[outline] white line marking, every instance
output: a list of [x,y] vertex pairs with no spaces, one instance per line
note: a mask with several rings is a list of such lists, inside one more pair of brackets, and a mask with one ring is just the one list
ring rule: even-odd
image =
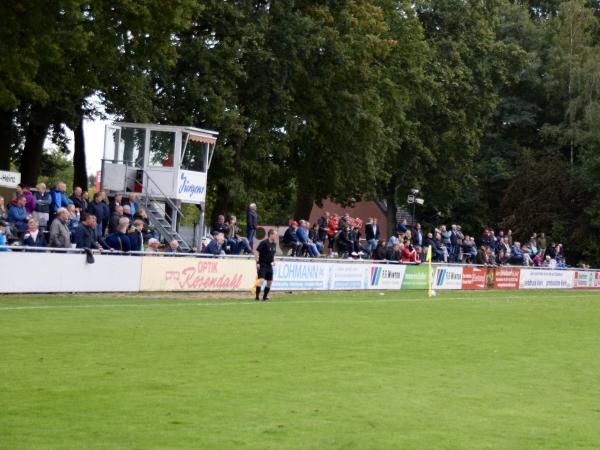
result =
[[[565,298],[565,295],[541,295],[532,297],[518,297],[516,296],[490,299],[469,297],[449,297],[432,299],[427,297],[419,298],[395,299],[379,299],[335,300],[272,300],[265,304],[275,305],[316,304],[390,304],[407,302],[438,303],[455,300],[464,300],[485,302],[504,301],[509,300],[556,299]],[[225,300],[218,302],[208,302],[204,301],[198,302],[191,301],[175,303],[165,300],[164,303],[151,303],[129,304],[124,303],[104,304],[70,305],[50,305],[28,306],[0,307],[0,311],[40,310],[59,309],[86,309],[119,308],[142,308],[192,306],[218,307],[222,306],[251,305],[264,302]],[[589,295],[567,295],[568,299],[586,299],[593,298],[593,293]]]

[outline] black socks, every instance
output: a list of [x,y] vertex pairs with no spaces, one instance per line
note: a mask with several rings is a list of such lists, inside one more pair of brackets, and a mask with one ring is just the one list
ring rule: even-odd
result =
[[[258,300],[259,300],[261,290],[261,286],[259,284],[256,288],[256,295],[255,299]],[[268,289],[267,287],[266,289]],[[266,293],[266,290],[265,291]]]
[[263,300],[269,299],[268,298],[268,294],[270,290],[270,288],[269,287],[265,287],[264,291]]

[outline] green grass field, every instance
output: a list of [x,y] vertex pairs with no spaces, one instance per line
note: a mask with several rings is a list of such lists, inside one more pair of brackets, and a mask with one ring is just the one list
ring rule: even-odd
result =
[[446,292],[428,300],[423,292],[275,295],[271,303],[175,296],[167,299],[126,296],[54,296],[0,297],[0,449],[153,449],[184,448],[229,449],[240,448],[267,449],[600,449],[600,292],[519,292]]

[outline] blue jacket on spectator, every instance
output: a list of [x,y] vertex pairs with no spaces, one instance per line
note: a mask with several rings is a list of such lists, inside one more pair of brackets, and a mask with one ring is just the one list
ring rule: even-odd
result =
[[28,226],[26,218],[27,218],[27,213],[25,207],[20,207],[13,205],[9,207],[8,216],[9,222],[13,223],[18,231],[25,231]]
[[103,202],[97,203],[92,201],[88,205],[87,209],[87,213],[96,216],[97,222],[97,223],[101,224],[104,218],[104,208],[101,206],[105,204]]
[[204,253],[206,254],[219,255],[222,253],[222,246],[218,243],[217,239],[212,239],[209,243],[205,248],[203,252]]
[[76,243],[76,248],[82,248],[99,249],[100,247],[96,233],[95,228],[91,228],[87,226],[82,223],[80,223],[74,233],[72,242]]
[[297,231],[292,226],[288,227],[283,236],[282,241],[283,243],[288,245],[291,244],[298,242]]
[[50,193],[51,198],[50,211],[52,216],[54,216],[57,210],[62,207],[66,208],[68,205],[73,203],[64,192],[60,192],[52,189]]
[[303,244],[307,244],[308,242],[308,236],[306,230],[301,226],[296,230],[296,234],[299,242],[300,242]]
[[117,231],[107,236],[106,241],[107,245],[111,247],[112,249],[127,252],[131,251],[131,244],[129,238],[124,232]]
[[[6,239],[4,233],[0,233],[0,246],[6,246],[7,244]],[[9,251],[8,249],[4,248],[0,248],[0,251]]]
[[128,236],[130,241],[131,251],[144,251],[143,244],[143,236],[141,232],[136,229],[135,230],[128,233]]

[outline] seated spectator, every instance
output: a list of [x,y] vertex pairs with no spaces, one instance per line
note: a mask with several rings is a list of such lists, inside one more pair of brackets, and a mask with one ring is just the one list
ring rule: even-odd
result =
[[510,263],[513,264],[519,265],[523,265],[524,261],[524,258],[520,242],[516,241],[515,240],[511,253]]
[[551,256],[550,255],[546,255],[544,262],[542,264],[543,267],[551,268],[555,268],[557,267],[557,263],[555,259],[551,258]]
[[533,265],[536,267],[541,267],[542,264],[544,259],[541,251],[537,251],[539,252],[534,256],[533,261]]
[[120,221],[124,216],[124,207],[119,205],[115,206],[115,207],[114,211],[109,220],[108,229],[109,229],[109,233],[114,233],[117,229],[118,225]]
[[501,249],[498,253],[496,260],[497,265],[505,265],[509,263],[510,259],[510,255],[506,253],[505,249]]
[[129,228],[128,236],[130,241],[131,251],[139,252],[144,251],[144,247],[143,243],[144,241],[143,234],[142,230],[143,230],[144,225],[143,221],[139,220],[135,220],[133,223],[133,227]]
[[44,183],[40,183],[36,186],[37,190],[34,195],[36,201],[34,210],[32,214],[34,219],[38,222],[39,228],[43,231],[45,231],[48,225],[49,220],[50,206],[52,199],[50,193],[46,190],[46,186]]
[[432,259],[433,262],[438,262],[443,261],[443,252],[440,247],[441,243],[439,235],[435,235],[439,237],[437,240],[433,238],[433,233],[429,232],[425,240],[425,247],[431,247]]
[[77,248],[84,249],[95,249],[100,251],[104,248],[110,248],[97,234],[97,221],[96,216],[84,213],[79,225],[73,235],[73,240]]
[[402,248],[401,255],[401,262],[405,264],[413,263],[417,262],[417,254],[414,248],[411,243],[405,243]]
[[8,213],[6,209],[5,202],[5,200],[3,196],[0,196],[0,220],[5,221],[9,220],[8,219]]
[[80,213],[77,209],[74,203],[67,206],[67,209],[69,212],[68,226],[71,233],[73,234],[79,225],[80,221]]
[[221,233],[226,234],[228,230],[228,227],[226,223],[225,224],[225,219],[224,215],[218,215],[217,220],[213,227],[211,234]]
[[476,258],[476,263],[479,265],[488,265],[487,254],[487,249],[490,248],[486,245],[482,245],[478,248]]
[[282,238],[282,248],[285,254],[289,251],[291,251],[291,256],[298,256],[302,247],[302,243],[299,242],[297,234],[298,226],[298,222],[292,220],[289,226],[286,230]]
[[28,222],[28,229],[23,236],[22,242],[24,246],[33,247],[46,247],[47,245],[46,239],[43,232],[39,230],[38,222],[34,219],[30,219]]
[[25,184],[21,184],[22,191],[22,195],[26,198],[25,208],[28,216],[32,216],[33,212],[35,209],[36,200],[34,195],[32,193],[29,186]]
[[523,265],[528,266],[534,265],[533,264],[532,255],[532,251],[529,244],[527,243],[523,245],[521,249],[523,257]]
[[215,255],[216,256],[225,254],[224,246],[225,242],[225,237],[223,233],[217,233],[214,239],[212,239],[204,249],[202,253],[207,254]]
[[315,222],[310,228],[308,232],[308,236],[311,241],[315,243],[318,248],[320,245],[321,251],[323,248],[322,241],[320,238],[320,231],[319,226],[317,222]]
[[126,232],[128,228],[129,224],[129,219],[125,217],[122,217],[119,222],[116,231],[112,233],[106,238],[106,242],[111,249],[116,250],[123,252],[129,252],[131,249],[131,244],[128,236]]
[[68,227],[69,211],[64,207],[56,209],[56,215],[50,226],[49,246],[55,248],[71,248],[71,234]]
[[306,250],[311,258],[318,257],[320,253],[318,248],[316,244],[309,239],[308,234],[309,223],[305,220],[301,220],[298,228],[296,232],[298,240],[302,245],[302,250]]
[[159,243],[158,239],[154,238],[150,238],[148,241],[148,246],[146,250],[147,253],[159,253]]
[[372,259],[377,260],[384,260],[386,259],[387,251],[387,243],[385,239],[380,239],[382,240],[379,240],[375,248],[371,254]]
[[189,253],[182,248],[180,247],[179,242],[175,239],[174,239],[169,242],[169,246],[163,251],[166,253]]
[[388,246],[386,256],[386,260],[391,261],[400,262],[402,257],[402,252],[403,244],[397,243],[396,243],[391,247]]
[[32,216],[28,215],[25,207],[26,199],[22,194],[15,199],[16,200],[15,204],[11,204],[9,207],[8,218],[13,225],[16,230],[21,233],[27,230],[28,226],[28,221]]
[[400,238],[401,236],[401,232],[397,231],[392,236],[391,235],[387,241],[387,245],[389,249],[390,248],[397,244],[401,242]]
[[226,240],[231,246],[230,254],[238,254],[242,253],[247,254],[252,254],[252,250],[249,243],[248,239],[240,234],[240,230],[237,224],[237,217],[233,214],[229,219],[226,237]]
[[472,263],[475,261],[477,254],[477,247],[473,238],[469,236],[465,236],[462,243],[462,263]]

